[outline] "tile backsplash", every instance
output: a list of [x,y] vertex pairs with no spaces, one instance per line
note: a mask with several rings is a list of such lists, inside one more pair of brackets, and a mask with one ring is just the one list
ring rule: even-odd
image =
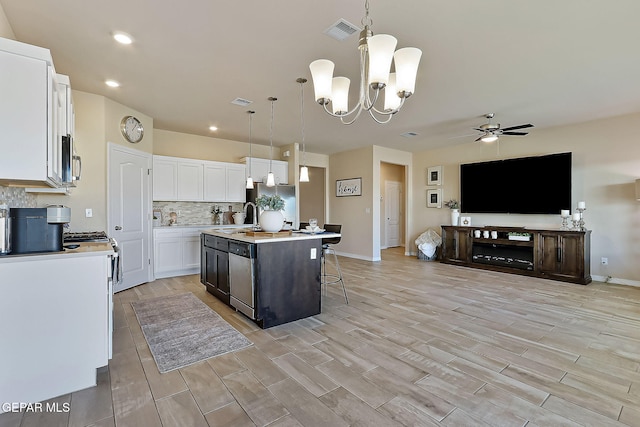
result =
[[16,187],[10,187],[0,186],[0,204],[6,204],[10,208],[32,208],[37,207],[37,200],[35,194],[27,193],[24,188]]
[[[232,212],[243,212],[243,203],[223,203],[201,202],[164,202],[153,201],[153,211],[161,211],[161,225],[165,226],[169,224],[171,212],[175,212],[177,216],[177,225],[204,225],[215,224],[215,215],[211,213],[212,209],[217,206],[224,212],[228,212],[230,205]],[[225,218],[224,224],[233,224],[233,218],[229,219],[229,215],[223,215]]]

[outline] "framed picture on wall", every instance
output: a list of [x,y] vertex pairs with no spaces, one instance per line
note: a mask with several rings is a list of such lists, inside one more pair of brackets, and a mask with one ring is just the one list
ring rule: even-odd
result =
[[347,179],[336,180],[336,197],[358,196],[362,196],[362,178],[353,178]]
[[427,185],[442,185],[442,166],[432,166],[434,167],[429,167],[427,170]]
[[427,207],[430,208],[441,208],[442,206],[442,189],[428,189],[427,192]]

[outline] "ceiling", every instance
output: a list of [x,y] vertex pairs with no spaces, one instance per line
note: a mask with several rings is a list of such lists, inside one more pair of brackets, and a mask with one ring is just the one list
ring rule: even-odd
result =
[[[154,118],[154,128],[248,142],[249,128],[248,109],[256,110],[253,122],[253,143],[268,144],[270,131],[270,95],[278,98],[274,105],[273,144],[278,146],[301,141],[299,76],[310,79],[304,88],[306,145],[309,152],[329,154],[373,144],[413,152],[452,144],[472,144],[477,134],[471,129],[485,123],[484,115],[493,111],[502,127],[531,123],[538,129],[640,111],[640,56],[638,52],[640,4],[638,0],[510,0],[394,0],[370,0],[373,33],[388,33],[398,38],[398,47],[415,46],[423,51],[415,93],[389,124],[379,125],[365,115],[349,127],[328,116],[314,100],[308,63],[323,57],[336,62],[336,75],[345,75],[352,80],[351,94],[355,95],[358,78],[357,34],[340,43],[322,32],[341,18],[359,26],[364,13],[364,0],[270,0],[221,1],[209,0],[120,0],[98,1],[58,0],[0,0],[17,40],[51,49],[57,72],[70,75],[73,89],[102,95]],[[115,31],[127,31],[134,39],[132,46],[117,45],[110,36]],[[231,104],[237,97],[254,101],[248,108]],[[122,84],[117,90],[105,87],[104,80],[113,78]],[[419,134],[411,139],[400,135],[408,131]],[[209,125],[219,126],[215,133],[208,130]]]

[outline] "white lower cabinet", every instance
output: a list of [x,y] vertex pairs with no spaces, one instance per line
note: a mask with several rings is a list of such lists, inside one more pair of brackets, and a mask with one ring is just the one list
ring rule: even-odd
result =
[[211,228],[210,226],[203,226],[201,227],[159,228],[154,229],[154,275],[156,279],[161,278],[178,276],[198,273],[200,270],[200,234],[201,230]]

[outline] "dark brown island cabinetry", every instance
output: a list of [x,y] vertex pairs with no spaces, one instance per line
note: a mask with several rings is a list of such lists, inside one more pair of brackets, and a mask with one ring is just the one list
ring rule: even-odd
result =
[[227,304],[230,304],[229,267],[229,240],[211,235],[201,234],[201,281],[205,286],[208,292]]
[[[588,285],[592,281],[590,273],[590,230],[546,230],[517,227],[476,227],[442,226],[442,251],[441,261],[445,263],[538,277]],[[479,230],[480,237],[476,237]]]

